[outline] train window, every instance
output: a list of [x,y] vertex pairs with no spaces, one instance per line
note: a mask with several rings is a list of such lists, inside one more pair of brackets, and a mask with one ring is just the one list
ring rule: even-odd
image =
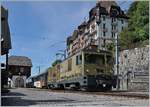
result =
[[107,64],[112,64],[112,57],[111,56],[107,56]]
[[76,65],[78,65],[82,63],[82,55],[77,55],[76,58]]
[[104,64],[104,56],[97,55],[93,54],[86,54],[85,57],[85,63],[88,64],[95,64],[100,65]]
[[78,54],[76,57],[76,65],[78,65]]
[[72,69],[72,59],[69,59],[68,62],[68,71],[71,71]]

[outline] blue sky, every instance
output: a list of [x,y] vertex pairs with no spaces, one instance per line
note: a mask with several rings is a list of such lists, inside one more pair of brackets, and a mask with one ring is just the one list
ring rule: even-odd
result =
[[[80,24],[84,21],[85,17],[88,17],[88,13],[91,8],[95,6],[96,1],[89,1],[83,2],[79,1],[77,2],[73,2],[65,1],[67,2],[59,1],[60,2],[44,1],[45,2],[39,1],[37,2],[33,1],[21,2],[17,1],[9,2],[3,2],[4,7],[8,9],[9,11],[9,23],[11,34],[12,44],[12,48],[9,55],[27,56],[28,57],[32,60],[33,65],[32,70],[32,75],[36,75],[38,73],[38,69],[37,66],[41,66],[41,72],[45,70],[47,67],[51,66],[51,63],[56,59],[56,55],[55,54],[59,51],[57,50],[62,50],[66,48],[66,46],[65,42],[60,42],[62,41],[66,41],[66,38],[71,35],[74,29]],[[120,1],[121,2],[117,2],[119,5],[122,4],[121,6],[123,10],[127,10],[132,1],[129,1],[124,3]]]

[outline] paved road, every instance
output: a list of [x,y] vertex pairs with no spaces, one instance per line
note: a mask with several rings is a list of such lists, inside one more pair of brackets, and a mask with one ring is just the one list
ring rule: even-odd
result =
[[135,106],[146,106],[148,107],[149,101],[148,99],[129,98],[125,97],[112,96],[100,95],[90,95],[86,94],[74,93],[52,92],[47,90],[43,90],[31,89],[20,88],[16,89],[11,89],[9,94],[3,94],[2,97],[2,105],[11,106],[50,106],[54,107],[55,106],[95,106],[103,106],[107,107],[114,106]]

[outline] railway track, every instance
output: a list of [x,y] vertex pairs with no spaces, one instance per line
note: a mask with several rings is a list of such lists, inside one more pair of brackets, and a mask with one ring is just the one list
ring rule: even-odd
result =
[[99,95],[105,95],[112,96],[125,97],[134,98],[149,99],[149,94],[139,93],[132,92],[120,91],[114,91],[100,92],[91,92],[87,91],[73,90],[60,90],[52,89],[54,90],[50,89],[42,89],[32,88],[39,91],[40,91],[44,90],[52,92],[65,93],[75,93],[84,94]]

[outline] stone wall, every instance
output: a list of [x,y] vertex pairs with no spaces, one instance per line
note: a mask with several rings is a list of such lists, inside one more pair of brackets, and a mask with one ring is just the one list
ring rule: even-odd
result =
[[129,50],[124,50],[120,52],[119,63],[120,84],[120,88],[121,90],[138,91],[148,91],[149,89],[149,46],[145,46],[147,47],[140,48],[136,48]]

